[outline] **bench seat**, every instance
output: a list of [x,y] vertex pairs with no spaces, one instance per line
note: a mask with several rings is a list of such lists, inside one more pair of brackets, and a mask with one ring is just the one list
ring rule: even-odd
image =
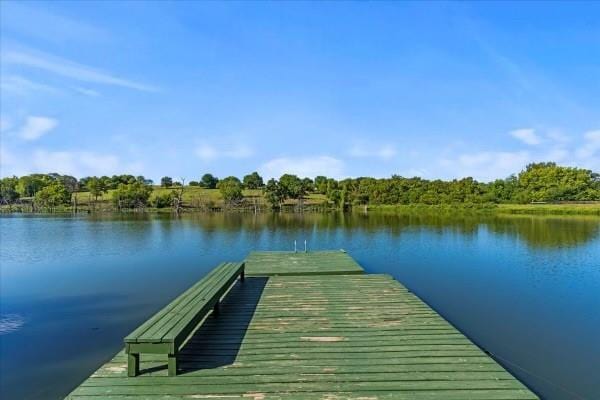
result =
[[244,278],[244,262],[233,262],[221,264],[212,270],[209,274],[179,296],[135,330],[124,339],[128,361],[128,376],[136,376],[139,372],[139,358],[141,353],[164,354],[168,355],[168,368],[169,376],[175,376],[177,372],[177,354],[182,345],[188,337],[211,310],[217,315],[219,311],[219,306],[221,298],[235,282],[239,276],[242,282]]

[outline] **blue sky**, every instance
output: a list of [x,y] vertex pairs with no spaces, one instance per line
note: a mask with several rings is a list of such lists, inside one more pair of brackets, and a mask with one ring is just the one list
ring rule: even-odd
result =
[[1,152],[1,176],[50,171],[79,176],[124,173],[141,174],[157,180],[164,175],[192,180],[209,171],[218,176],[241,175],[256,170],[268,177],[290,172],[305,176],[326,175],[336,177],[404,175],[443,179],[467,176],[488,180],[520,171],[528,162],[550,160],[600,171],[600,3],[528,3],[288,2],[284,3],[128,2],[0,2]]

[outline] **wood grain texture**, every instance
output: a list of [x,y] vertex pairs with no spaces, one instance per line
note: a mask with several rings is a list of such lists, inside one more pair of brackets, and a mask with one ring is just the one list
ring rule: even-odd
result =
[[342,250],[335,251],[297,252],[254,251],[250,253],[246,260],[246,274],[249,276],[276,276],[337,275],[364,274],[362,267],[355,260]]
[[[248,277],[244,284],[236,283],[222,303],[219,316],[210,315],[185,343],[178,359],[180,371],[178,377],[168,377],[166,360],[159,355],[142,355],[139,377],[127,378],[127,355],[121,351],[71,393],[67,399],[165,399],[285,399],[364,400],[387,399],[479,399],[483,400],[538,399],[533,393],[417,297],[388,275],[299,275]],[[250,255],[257,263],[257,255]]]

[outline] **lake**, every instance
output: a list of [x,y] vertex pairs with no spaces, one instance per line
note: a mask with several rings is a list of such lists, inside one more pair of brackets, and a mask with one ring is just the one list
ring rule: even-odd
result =
[[294,239],[302,251],[306,239],[309,250],[345,249],[370,273],[390,273],[446,318],[545,399],[591,399],[600,397],[600,217],[469,216],[356,214],[328,214],[198,214],[175,217],[156,215],[54,216],[42,215],[6,215],[0,217],[1,316],[0,329],[0,396],[4,399],[61,399],[122,347],[122,337],[223,260],[242,260],[250,250],[292,250]]

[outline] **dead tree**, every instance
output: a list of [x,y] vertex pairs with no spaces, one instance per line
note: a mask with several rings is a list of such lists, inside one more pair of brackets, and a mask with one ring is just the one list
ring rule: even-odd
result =
[[183,207],[183,196],[185,184],[185,178],[181,178],[181,185],[178,190],[174,192],[176,194],[175,195],[172,201],[173,206],[173,210],[177,215],[179,214]]

